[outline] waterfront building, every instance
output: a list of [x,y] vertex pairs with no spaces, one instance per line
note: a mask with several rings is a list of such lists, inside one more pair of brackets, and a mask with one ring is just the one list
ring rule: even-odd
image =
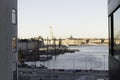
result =
[[18,46],[18,51],[21,50],[22,51],[26,51],[38,49],[44,46],[44,42],[42,41],[37,40],[33,39],[32,40],[28,39],[19,39],[18,41],[17,48]]
[[1,36],[0,41],[0,80],[17,80],[17,0],[0,0],[0,38]]
[[110,54],[109,59],[109,74],[110,78],[108,79],[113,80],[120,80],[120,0],[108,0],[108,15],[109,29],[109,46],[110,44],[109,49],[109,54],[110,52],[109,56]]

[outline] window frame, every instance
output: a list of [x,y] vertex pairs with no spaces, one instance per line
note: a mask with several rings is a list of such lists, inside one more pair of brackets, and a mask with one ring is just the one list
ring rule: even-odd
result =
[[11,18],[12,16],[11,23],[15,25],[17,24],[17,10],[12,8],[11,13]]
[[[110,23],[111,22],[110,24],[109,22],[109,37],[110,43],[109,41],[110,48],[109,46],[110,50],[110,56],[113,56],[115,59],[120,61],[120,54],[119,55],[116,54],[118,53],[115,52],[115,45],[116,47],[115,42],[115,14],[119,9],[120,11],[120,5],[119,8],[118,6],[116,10],[115,8],[115,11],[109,16],[111,19]],[[116,58],[116,56],[118,56],[119,58]],[[119,20],[120,22],[120,19]]]
[[12,39],[12,50],[13,52],[17,52],[17,37],[13,36]]

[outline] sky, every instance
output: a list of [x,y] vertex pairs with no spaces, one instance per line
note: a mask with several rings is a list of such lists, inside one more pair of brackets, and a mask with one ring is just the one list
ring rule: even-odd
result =
[[41,36],[44,38],[48,38],[47,37],[51,38],[52,34],[51,36],[50,26],[52,26],[52,29],[54,37],[59,38],[67,38],[71,36],[75,37],[76,38],[107,38],[108,36],[108,31],[107,7],[107,0],[18,0],[18,37],[21,38],[30,38],[34,37]]

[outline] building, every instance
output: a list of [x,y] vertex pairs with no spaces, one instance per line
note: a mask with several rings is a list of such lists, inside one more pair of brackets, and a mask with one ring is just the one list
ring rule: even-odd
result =
[[109,49],[109,54],[110,52],[109,61],[109,74],[110,78],[108,79],[113,80],[120,80],[120,0],[108,0],[108,16],[109,30],[109,46],[110,44]]
[[23,51],[34,50],[40,48],[44,46],[44,42],[43,41],[35,40],[23,39],[24,40],[20,39],[22,40],[18,40],[18,45],[17,43],[18,51],[20,50]]
[[17,42],[17,0],[0,0],[0,38],[1,36],[0,41],[0,80],[17,80],[17,44],[16,46]]

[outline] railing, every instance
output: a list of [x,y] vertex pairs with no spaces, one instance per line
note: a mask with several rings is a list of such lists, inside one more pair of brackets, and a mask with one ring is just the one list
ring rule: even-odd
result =
[[85,56],[87,55],[81,55],[80,58],[74,59],[61,59],[57,60],[59,59],[54,59],[49,61],[43,62],[39,61],[33,62],[26,62],[27,64],[32,65],[37,65],[35,66],[39,67],[39,65],[43,65],[49,69],[71,69],[76,70],[74,69],[83,70],[108,70],[108,55],[96,55],[98,56],[89,55]]
[[72,59],[60,59],[58,60],[57,58],[49,61],[43,62],[39,61],[33,62],[27,62],[27,64],[32,65],[37,65],[35,66],[39,67],[40,64],[45,66],[49,69],[39,68],[34,67],[32,68],[20,68],[18,69],[19,73],[18,76],[19,74],[19,80],[108,80],[108,55],[82,55],[78,58]]
[[68,70],[54,69],[43,69],[37,68],[39,69],[35,68],[28,68],[30,69],[23,68],[19,68],[19,80],[108,80],[108,73],[107,71],[97,70]]

